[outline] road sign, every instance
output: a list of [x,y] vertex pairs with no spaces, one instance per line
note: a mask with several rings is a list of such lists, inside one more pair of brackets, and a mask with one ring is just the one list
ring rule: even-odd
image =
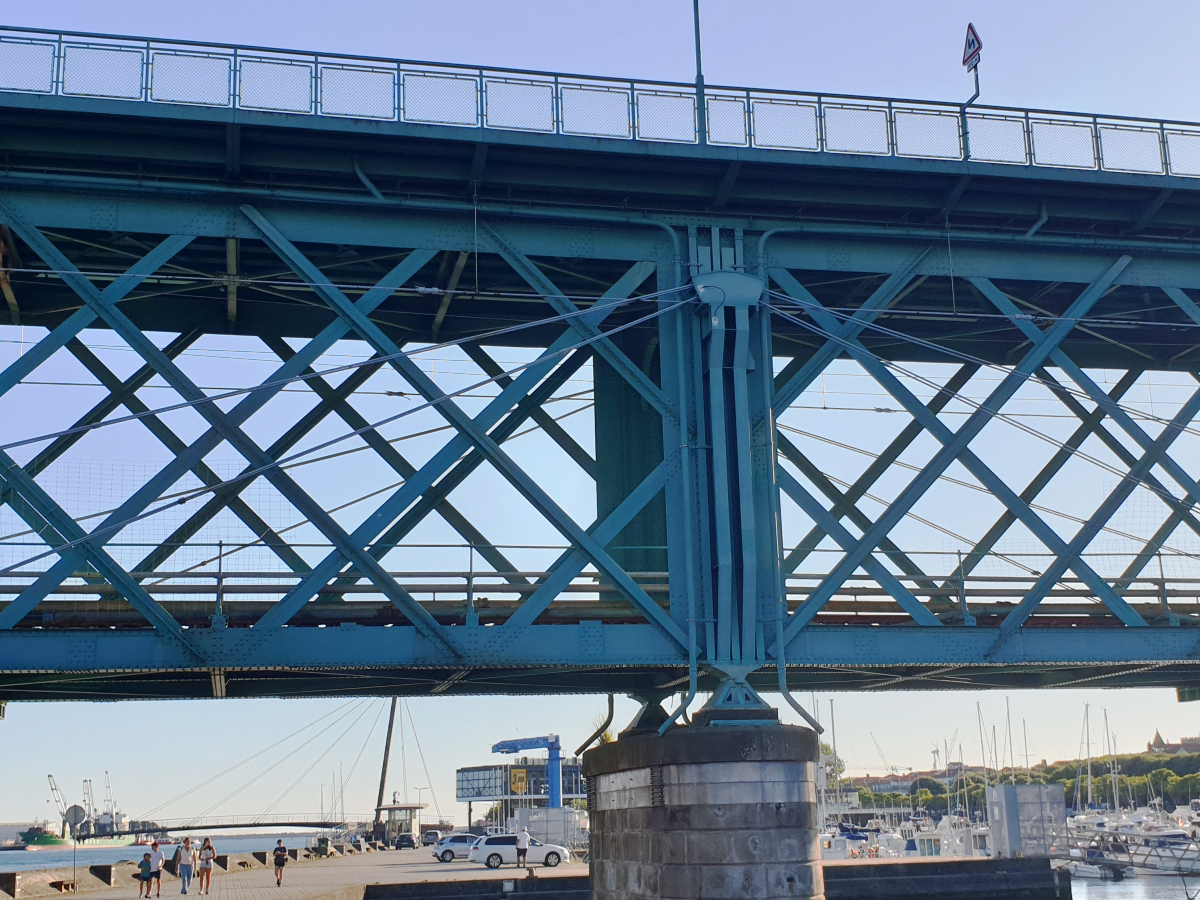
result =
[[83,823],[87,817],[86,811],[80,806],[76,804],[67,809],[65,817],[67,823],[73,827]]
[[982,48],[982,42],[972,23],[969,23],[966,34],[963,56],[963,65],[969,70],[974,68],[978,65],[980,58],[980,52]]

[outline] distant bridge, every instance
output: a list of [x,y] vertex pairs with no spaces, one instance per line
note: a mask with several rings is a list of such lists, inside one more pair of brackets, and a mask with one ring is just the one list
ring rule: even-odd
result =
[[[261,816],[236,816],[171,819],[154,821],[160,832],[206,831],[240,829],[287,828],[337,829],[374,822],[374,814],[357,814],[339,819],[317,813],[313,814],[284,814]],[[111,833],[117,835],[143,835],[145,831],[124,830]]]

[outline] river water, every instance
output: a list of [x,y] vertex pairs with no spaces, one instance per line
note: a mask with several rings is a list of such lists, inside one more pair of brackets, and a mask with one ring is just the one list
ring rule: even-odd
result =
[[1200,878],[1195,877],[1183,879],[1173,876],[1148,876],[1139,875],[1118,883],[1095,881],[1077,878],[1072,881],[1072,900],[1194,900],[1200,892]]
[[[307,846],[317,832],[287,833],[229,836],[219,832],[209,835],[218,853],[229,854],[273,850],[277,839],[283,839],[286,846],[291,848]],[[68,847],[5,851],[0,852],[0,872],[26,871],[36,869],[55,869],[72,868],[73,850]],[[114,863],[124,860],[138,861],[149,848],[132,846],[108,848],[79,848],[76,860],[79,867]],[[174,854],[177,845],[166,845],[161,848],[169,857]],[[198,848],[204,835],[190,835]]]

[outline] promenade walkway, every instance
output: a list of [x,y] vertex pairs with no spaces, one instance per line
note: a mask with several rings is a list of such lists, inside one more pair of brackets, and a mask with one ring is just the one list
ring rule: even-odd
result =
[[[324,860],[288,862],[283,887],[276,887],[273,869],[262,867],[218,873],[213,878],[211,897],[217,900],[360,900],[364,886],[370,884],[396,884],[459,880],[524,878],[524,870],[507,867],[494,871],[466,861],[444,864],[434,860],[428,850],[376,852]],[[136,900],[138,887],[122,877],[123,886],[82,891],[82,895],[95,900]],[[535,867],[536,878],[550,878],[586,874],[586,865],[569,862],[554,869]],[[162,897],[174,899],[180,896],[180,881],[168,876],[163,880]],[[21,893],[22,898],[54,895],[37,889]],[[188,899],[198,895],[198,886],[194,880]],[[0,891],[0,900],[9,899]]]

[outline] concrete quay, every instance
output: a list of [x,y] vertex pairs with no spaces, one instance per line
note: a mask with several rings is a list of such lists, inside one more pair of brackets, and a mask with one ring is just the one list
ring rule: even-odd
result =
[[[592,900],[592,885],[587,866],[575,862],[553,869],[533,868],[534,878],[514,866],[495,871],[461,861],[450,864],[438,863],[425,850],[380,852],[347,857],[289,863],[283,888],[275,887],[273,869],[261,865],[243,870],[238,864],[246,853],[232,859],[232,870],[214,874],[212,896],[216,900],[476,900]],[[826,862],[822,867],[827,900],[1071,900],[1070,877],[1051,872],[1048,860],[1042,859],[929,859]],[[138,887],[123,866],[116,866],[116,886],[85,880],[80,869],[80,893],[92,900],[134,900]],[[61,869],[23,873],[21,899],[60,895],[50,884],[64,878]],[[169,875],[163,880],[163,896],[174,898],[180,895],[179,880]],[[12,894],[0,889],[0,900],[9,900]],[[687,896],[703,900],[703,893]]]

